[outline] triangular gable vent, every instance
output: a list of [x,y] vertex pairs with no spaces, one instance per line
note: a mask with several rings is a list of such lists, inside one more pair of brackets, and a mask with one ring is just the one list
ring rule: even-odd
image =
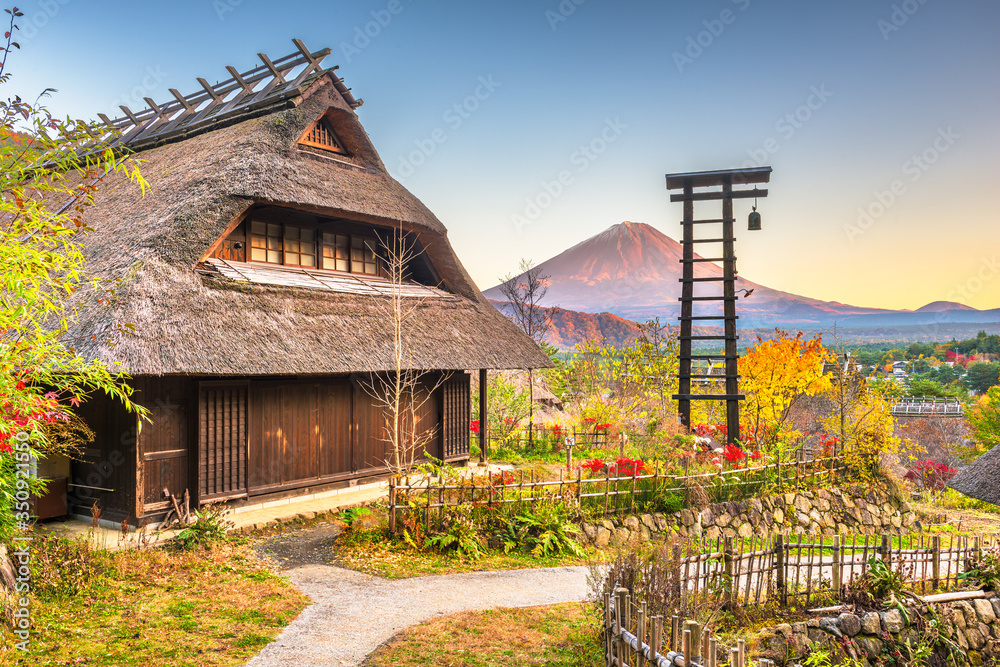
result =
[[344,154],[347,152],[343,147],[333,131],[327,119],[323,117],[313,123],[300,138],[299,143],[305,145]]

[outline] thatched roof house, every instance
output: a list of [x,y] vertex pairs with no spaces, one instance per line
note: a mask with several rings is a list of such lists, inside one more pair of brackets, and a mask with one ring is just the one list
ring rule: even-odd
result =
[[[468,458],[469,377],[465,370],[542,367],[550,364],[539,348],[486,301],[454,253],[442,222],[388,173],[354,111],[360,104],[333,71],[318,64],[330,50],[310,54],[298,41],[299,53],[263,65],[212,86],[201,80],[203,91],[116,120],[124,143],[135,151],[152,190],[143,198],[129,183],[110,181],[85,215],[93,230],[84,241],[90,274],[119,281],[109,308],[86,310],[74,333],[81,355],[119,363],[134,376],[138,402],[152,409],[154,420],[137,434],[135,420],[117,406],[95,398],[83,410],[98,434],[98,444],[72,472],[70,503],[82,509],[97,501],[111,520],[155,519],[169,507],[163,489],[178,495],[187,488],[197,502],[307,491],[386,472],[385,409],[366,392],[366,380],[394,369],[391,296],[398,289],[413,311],[405,324],[405,366],[424,372],[424,390],[433,394],[414,417],[430,435],[429,453],[448,460]],[[387,250],[401,241],[417,253],[407,262],[402,285],[386,278]],[[120,323],[135,324],[135,335],[113,333]]]
[[974,462],[959,471],[949,483],[950,487],[969,497],[1000,506],[1000,446],[996,446],[981,456]]

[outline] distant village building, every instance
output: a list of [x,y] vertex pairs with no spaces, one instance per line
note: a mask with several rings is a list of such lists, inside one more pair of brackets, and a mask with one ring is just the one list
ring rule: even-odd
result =
[[[430,435],[428,453],[447,462],[469,459],[469,369],[508,369],[549,366],[549,360],[534,343],[486,301],[454,253],[442,222],[388,173],[354,110],[361,105],[332,69],[319,65],[329,50],[311,54],[298,41],[299,53],[262,65],[213,86],[202,80],[203,91],[120,119],[122,141],[135,150],[152,189],[143,199],[135,188],[111,179],[85,216],[94,230],[85,236],[86,256],[91,275],[119,281],[108,309],[87,309],[73,333],[81,356],[120,363],[134,377],[135,401],[151,409],[152,423],[141,423],[116,402],[96,395],[79,409],[98,437],[70,472],[70,512],[87,515],[95,503],[110,521],[158,522],[171,506],[164,490],[179,497],[187,489],[195,506],[221,500],[250,503],[335,488],[387,472],[386,409],[366,391],[366,380],[393,371],[393,318],[385,303],[395,288],[416,307],[406,323],[407,365],[425,372],[422,388],[435,392],[418,414],[419,431]],[[401,234],[419,253],[407,265],[408,280],[397,286],[385,278],[386,243]],[[135,335],[107,336],[116,322],[134,323]]]

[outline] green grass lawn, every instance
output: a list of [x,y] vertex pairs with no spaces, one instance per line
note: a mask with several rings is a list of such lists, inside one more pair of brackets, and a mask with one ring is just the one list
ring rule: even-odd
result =
[[28,654],[14,648],[17,639],[5,628],[0,635],[0,665],[63,665],[124,666],[169,665],[216,666],[241,665],[263,648],[307,605],[308,599],[236,547],[224,546],[198,553],[165,550],[92,552],[96,574],[77,595],[34,597],[31,608],[33,627]]
[[455,667],[517,667],[533,665],[556,667],[595,667],[603,664],[600,625],[596,609],[593,605],[572,602],[547,606],[518,609],[505,608],[478,612],[464,612],[438,618],[405,630],[370,656],[364,663],[365,667],[410,667],[448,665]]

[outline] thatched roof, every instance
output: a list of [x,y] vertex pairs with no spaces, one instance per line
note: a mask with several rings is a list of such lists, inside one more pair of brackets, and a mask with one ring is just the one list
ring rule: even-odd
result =
[[969,497],[994,504],[1000,506],[1000,446],[996,446],[981,456],[974,462],[959,471],[949,483],[950,487]]
[[[332,71],[313,79],[298,95],[266,113],[138,152],[141,170],[152,187],[143,199],[135,186],[109,179],[85,217],[94,230],[84,238],[90,276],[120,280],[109,308],[86,310],[72,333],[82,356],[120,362],[133,374],[297,375],[392,369],[390,329],[382,297],[238,282],[196,269],[211,247],[246,209],[264,204],[403,229],[415,234],[451,297],[428,299],[417,309],[407,327],[412,367],[434,369],[519,368],[549,366],[549,360],[531,341],[486,301],[452,250],[443,224],[415,197],[388,174]],[[297,146],[298,137],[324,112],[350,156],[331,155]],[[113,322],[135,324],[136,334],[93,338],[90,333],[105,331]]]

